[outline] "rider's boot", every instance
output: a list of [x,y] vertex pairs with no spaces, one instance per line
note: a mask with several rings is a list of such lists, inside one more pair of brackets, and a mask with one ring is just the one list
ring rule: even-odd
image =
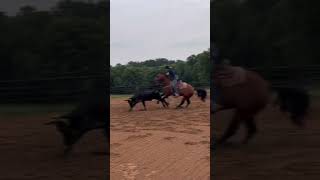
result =
[[177,89],[173,88],[173,95],[174,97],[178,97],[179,95],[179,93],[175,90]]

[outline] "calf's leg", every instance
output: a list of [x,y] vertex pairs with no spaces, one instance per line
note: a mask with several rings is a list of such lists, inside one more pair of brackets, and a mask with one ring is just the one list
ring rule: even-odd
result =
[[143,107],[144,105],[144,109],[146,112],[147,109],[146,108],[145,101],[142,101]]

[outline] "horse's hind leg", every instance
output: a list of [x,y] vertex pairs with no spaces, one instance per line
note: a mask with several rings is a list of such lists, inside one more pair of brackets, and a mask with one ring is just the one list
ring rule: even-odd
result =
[[255,118],[251,117],[245,121],[245,124],[247,128],[247,135],[243,142],[245,144],[247,144],[252,137],[256,134],[257,130],[256,125],[254,121],[254,119]]
[[189,98],[185,100],[187,101],[186,109],[190,104],[191,102]]
[[224,133],[221,138],[216,141],[220,144],[221,144],[225,143],[230,137],[234,135],[239,128],[240,124],[240,120],[241,121],[239,116],[238,113],[236,113],[233,118],[227,129]]
[[186,99],[184,97],[181,102],[176,108],[181,108],[184,103]]

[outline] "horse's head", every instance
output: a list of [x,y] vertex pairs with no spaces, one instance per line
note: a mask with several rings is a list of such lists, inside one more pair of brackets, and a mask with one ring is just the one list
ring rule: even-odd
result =
[[158,73],[160,74],[157,74],[155,78],[154,77],[154,81],[158,84],[161,84],[168,80],[169,79],[166,74],[162,73]]

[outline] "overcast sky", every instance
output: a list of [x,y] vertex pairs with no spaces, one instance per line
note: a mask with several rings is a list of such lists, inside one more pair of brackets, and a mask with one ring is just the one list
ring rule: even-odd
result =
[[111,32],[110,36],[111,40],[111,66],[119,63],[124,64],[130,61],[143,61],[149,59],[162,58],[185,60],[189,55],[196,54],[208,49],[210,45],[210,0],[111,0]]
[[[111,6],[111,50],[111,55],[110,64],[114,65],[118,63],[124,64],[130,61],[143,61],[148,59],[163,58],[185,60],[189,55],[199,53],[209,48],[210,30],[210,0],[110,0]],[[5,11],[10,15],[14,15],[22,5],[33,5],[42,10],[46,10],[52,7],[59,0],[0,0],[0,11]]]

